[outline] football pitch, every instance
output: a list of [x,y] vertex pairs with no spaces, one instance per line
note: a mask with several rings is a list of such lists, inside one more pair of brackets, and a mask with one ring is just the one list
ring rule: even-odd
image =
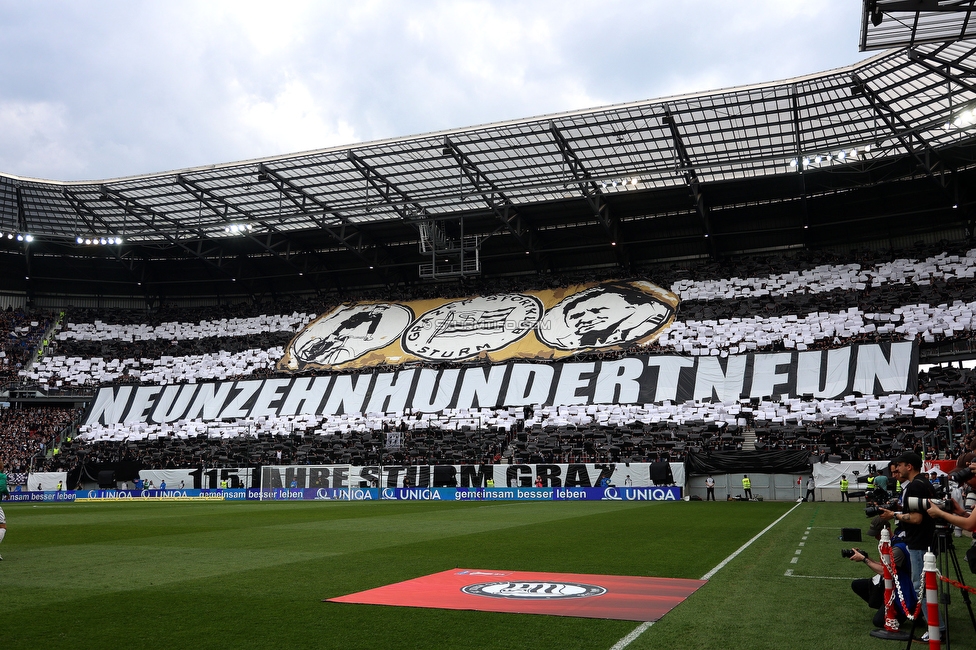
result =
[[[0,640],[4,648],[81,647],[348,648],[721,648],[725,650],[905,647],[904,643],[870,638],[872,610],[850,591],[850,579],[870,575],[865,566],[842,559],[839,551],[853,544],[839,540],[841,527],[867,527],[861,504],[756,502],[574,502],[540,503],[330,502],[271,503],[267,502],[5,504],[9,532],[0,547]],[[327,599],[455,568],[702,579],[711,573],[707,583],[652,626],[626,621],[321,602]],[[976,637],[959,589],[951,589],[950,630],[952,648],[976,650]],[[857,543],[877,558],[875,541]],[[960,558],[971,540],[956,538]],[[963,579],[972,585],[976,579],[962,563]]]

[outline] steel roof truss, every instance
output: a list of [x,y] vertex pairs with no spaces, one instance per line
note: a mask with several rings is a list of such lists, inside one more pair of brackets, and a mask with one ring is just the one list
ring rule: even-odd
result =
[[449,137],[444,137],[444,151],[451,155],[475,190],[496,217],[516,239],[525,252],[534,255],[532,232],[523,224],[517,208],[513,202],[499,189],[494,184]]
[[[251,214],[199,187],[181,175],[177,175],[177,182],[197,200],[204,205],[216,216],[229,224],[228,212],[232,209],[249,221],[255,221],[268,230],[265,242],[250,232],[246,232],[246,237],[304,277],[303,270],[294,264],[290,258],[290,240],[284,238],[277,244],[272,244],[272,233],[280,233],[277,228],[263,220],[255,219]],[[281,245],[286,248],[284,255],[276,249]]]
[[[857,90],[868,100],[872,108],[885,123],[891,132],[909,154],[913,157],[924,172],[945,189],[953,182],[953,170],[948,169],[938,154],[925,139],[906,123],[899,113],[892,107],[854,72],[851,77]],[[912,145],[912,140],[918,141],[919,149]]]
[[619,221],[611,212],[598,185],[593,179],[590,172],[580,159],[572,146],[554,122],[549,122],[549,130],[556,142],[564,163],[576,181],[582,195],[587,202],[593,215],[603,227],[615,248],[615,252],[619,263],[625,267],[629,262],[624,246],[616,246],[619,238]]
[[909,51],[909,58],[917,64],[970,92],[976,93],[976,85],[951,72],[952,67],[966,74],[971,76],[976,74],[976,70],[964,66],[955,62],[942,60],[935,56],[925,54],[915,49]]
[[[159,234],[166,239],[173,245],[178,247],[210,266],[225,274],[233,280],[235,279],[232,273],[223,267],[223,251],[217,247],[204,251],[203,246],[204,237],[202,233],[198,233],[199,237],[195,250],[176,237],[162,230],[158,230]],[[101,188],[102,195],[105,199],[115,204],[127,214],[147,225],[153,227],[157,216],[156,211],[143,205],[104,185]],[[164,216],[159,217],[177,226],[177,236],[179,233],[180,224]],[[208,256],[217,251],[218,260],[216,263]],[[146,220],[145,215],[149,215],[150,219]]]
[[[107,232],[112,230],[104,220],[98,214],[93,211],[82,201],[76,197],[67,190],[64,190],[63,195],[65,199],[75,210],[77,215],[89,228],[94,235],[98,230],[93,226],[95,221],[100,222]],[[116,246],[111,246],[109,249],[112,253],[115,260],[121,264],[128,272],[134,276],[136,268],[135,260],[121,253],[120,249]],[[142,272],[144,276],[145,270],[143,266]]]
[[799,92],[795,84],[791,92],[791,102],[793,127],[795,142],[796,167],[798,173],[802,205],[804,229],[809,228],[809,216],[807,202],[806,180],[804,175],[805,169],[803,151],[803,140],[800,116]]
[[[426,218],[427,210],[370,165],[353,151],[348,151],[348,158],[367,182],[371,186],[378,192],[386,204],[390,207],[405,221],[412,224],[416,228],[415,220]],[[405,206],[412,208],[413,212],[407,210]]]
[[[369,265],[370,269],[394,266],[396,262],[389,253],[373,242],[366,233],[322,201],[274,170],[262,164],[259,168],[259,180],[270,182],[300,211],[334,239]],[[338,227],[329,224],[308,209],[308,203],[312,204],[325,215],[329,215],[339,222]]]
[[709,216],[697,174],[679,131],[675,120],[669,107],[665,105],[662,120],[669,128],[681,171],[689,188],[696,209],[702,222],[705,238],[712,236]]

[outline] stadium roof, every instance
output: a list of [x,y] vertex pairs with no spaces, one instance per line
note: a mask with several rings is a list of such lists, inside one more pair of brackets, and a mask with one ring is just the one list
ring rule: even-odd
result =
[[450,236],[478,235],[485,273],[516,273],[611,265],[628,266],[656,260],[949,231],[965,227],[973,212],[966,189],[975,157],[976,41],[923,45],[882,54],[855,65],[794,79],[267,158],[141,176],[86,182],[60,182],[0,175],[0,290],[34,293],[79,293],[166,294],[225,293],[213,283],[238,282],[233,293],[280,292],[285,278],[296,280],[290,290],[416,281],[421,231],[432,222]]
[[976,28],[971,15],[976,8],[976,0],[863,0],[860,45],[860,51],[877,50],[914,46],[925,43],[939,43],[976,37]]

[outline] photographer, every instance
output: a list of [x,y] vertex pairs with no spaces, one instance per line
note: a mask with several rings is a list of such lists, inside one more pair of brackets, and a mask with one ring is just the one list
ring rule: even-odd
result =
[[[956,500],[952,499],[947,502],[948,506],[952,508],[952,512],[948,512],[935,505],[931,506],[927,511],[930,516],[943,519],[952,525],[968,531],[976,530],[976,509],[971,513],[967,512]],[[971,462],[967,467],[959,467],[951,472],[950,476],[958,482],[969,486],[971,490],[976,489],[976,462]]]
[[894,519],[899,522],[899,530],[904,532],[906,543],[911,561],[912,582],[919,592],[925,551],[933,545],[935,530],[935,520],[926,512],[913,512],[906,506],[911,498],[934,499],[934,492],[926,474],[922,473],[922,461],[920,456],[913,452],[905,452],[892,461],[894,478],[902,483],[901,512],[897,513],[887,509],[881,509],[881,517],[885,522]]
[[[871,607],[878,608],[872,621],[876,627],[883,627],[885,623],[884,581],[882,579],[884,568],[881,562],[870,558],[865,551],[856,548],[852,550],[851,561],[865,563],[876,575],[871,578],[855,579],[851,584],[851,589]],[[906,618],[906,612],[913,612],[916,605],[916,592],[911,580],[911,561],[903,538],[900,534],[891,539],[892,550],[895,568],[895,578],[898,582],[904,603],[896,599],[895,610],[898,620],[903,622]],[[868,535],[880,540],[883,529],[890,527],[880,516],[873,519],[868,529]]]

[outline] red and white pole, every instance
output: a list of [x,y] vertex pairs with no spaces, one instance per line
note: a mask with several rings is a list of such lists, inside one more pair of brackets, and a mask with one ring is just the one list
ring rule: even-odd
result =
[[930,650],[937,650],[941,648],[939,614],[938,580],[936,557],[932,551],[925,552],[923,565],[926,603],[926,618],[928,626],[929,644]]
[[874,630],[869,634],[873,637],[894,640],[906,640],[910,639],[910,633],[901,631],[896,612],[896,604],[897,592],[895,588],[895,575],[896,571],[892,549],[890,532],[887,527],[882,527],[881,540],[878,548],[883,571],[883,575],[885,586],[885,624],[883,628]]
[[890,534],[886,526],[881,531],[881,539],[879,545],[879,554],[883,569],[883,576],[885,587],[884,595],[885,607],[885,624],[884,629],[890,632],[895,632],[899,631],[899,624],[895,609],[895,602],[894,577],[892,571],[892,555],[890,539]]

